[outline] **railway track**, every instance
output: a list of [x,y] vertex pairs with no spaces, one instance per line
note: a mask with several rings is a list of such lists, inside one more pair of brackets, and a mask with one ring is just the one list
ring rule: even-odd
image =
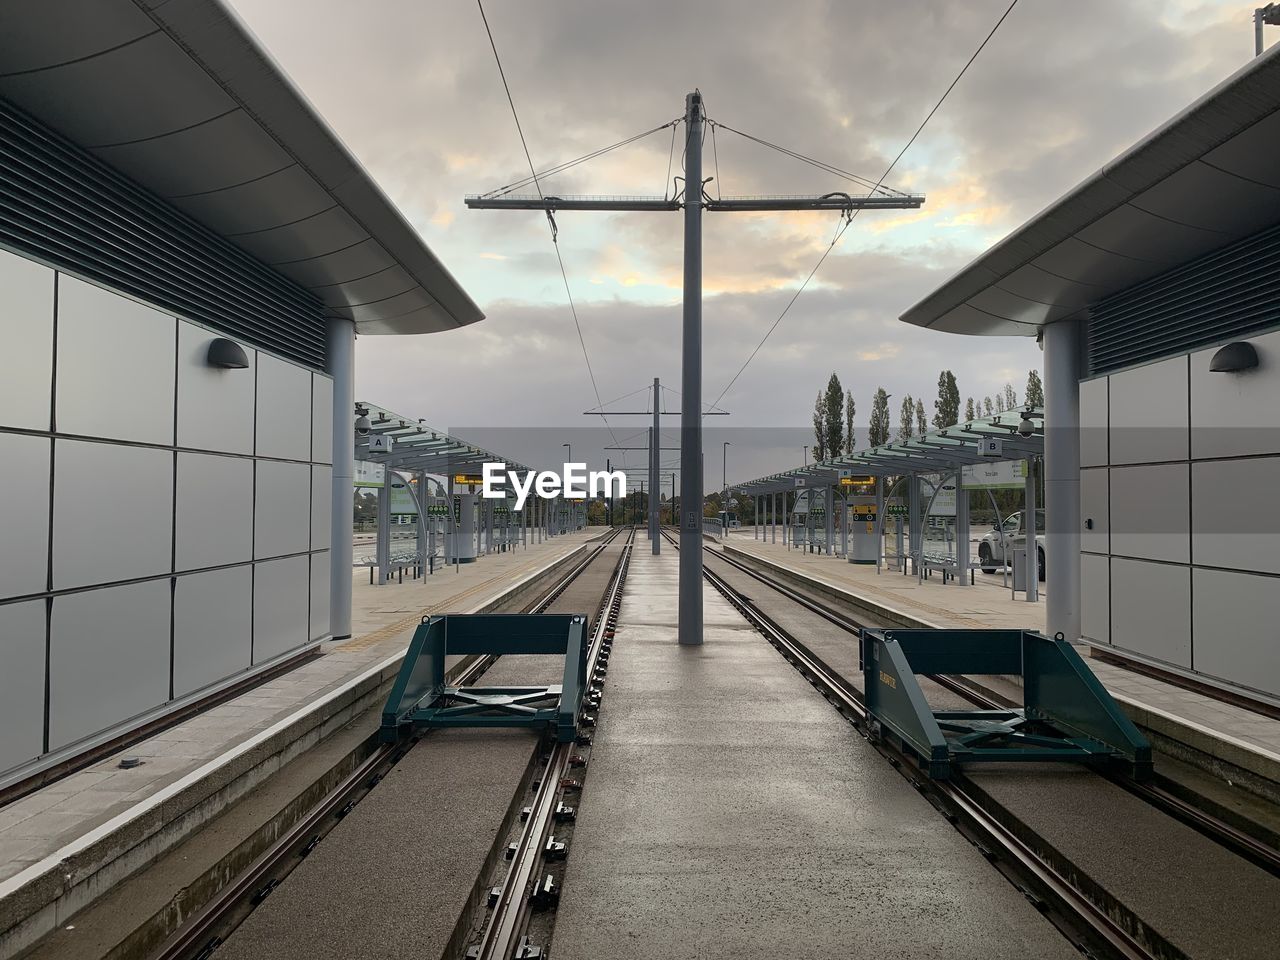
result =
[[[152,954],[152,960],[207,960],[236,928],[328,834],[425,735],[419,735],[404,743],[378,744],[331,792],[283,833],[268,849],[194,914],[174,935]],[[620,598],[620,572],[624,573],[631,532],[601,609],[610,615],[599,615],[592,638],[588,677],[595,677],[602,648],[606,651],[616,613],[616,596]],[[613,531],[522,613],[544,613],[587,569],[597,562],[622,531]],[[479,655],[465,658],[448,671],[451,684],[474,685],[499,657]],[[515,946],[504,953],[500,952],[509,941],[508,931],[518,927],[504,919],[490,939],[494,945],[486,957],[513,957]],[[547,767],[569,764],[571,744],[556,744]],[[528,875],[527,857],[515,860],[523,872],[511,878],[512,900],[519,879]],[[524,918],[519,909],[506,908],[501,915],[518,921]],[[558,786],[561,776],[551,779],[543,775],[541,787]]]
[[[1149,936],[1140,918],[1129,916],[1114,903],[1099,903],[1091,894],[1088,880],[1058,866],[1005,821],[963,775],[949,781],[933,781],[914,772],[915,761],[883,742],[875,742],[877,749],[1014,883],[1021,888],[1086,955],[1142,960],[1180,955],[1167,944]],[[858,685],[827,662],[715,568],[722,565],[747,576],[819,618],[857,637],[865,623],[774,580],[736,559],[704,547],[711,562],[704,562],[704,578],[866,737],[869,733],[869,720]],[[1138,783],[1120,774],[1103,775],[1166,815],[1194,829],[1247,862],[1280,877],[1280,852],[1157,785]],[[957,677],[928,677],[933,684],[983,709],[998,709],[1011,704]],[[673,546],[677,542],[664,532]]]

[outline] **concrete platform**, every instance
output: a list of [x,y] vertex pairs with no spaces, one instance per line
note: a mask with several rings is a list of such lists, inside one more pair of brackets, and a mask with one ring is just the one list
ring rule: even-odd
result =
[[[751,528],[733,532],[720,549],[750,558],[789,579],[860,609],[879,623],[904,626],[972,628],[983,627],[1044,629],[1044,604],[1011,599],[996,576],[977,573],[977,586],[943,585],[938,577],[921,583],[914,577],[886,570],[878,575],[874,567],[851,564],[840,558],[808,553],[751,537]],[[1258,778],[1257,789],[1269,793],[1280,780],[1280,722],[1242,707],[1094,658],[1090,666],[1135,722],[1155,737],[1158,745],[1188,748],[1222,765],[1221,774],[1231,780],[1238,773]]]
[[610,665],[609,682],[573,842],[551,952],[559,960],[598,958],[870,958],[943,956],[957,959],[1076,958],[1076,950],[844,721],[827,702],[715,593],[706,593],[706,644],[696,649],[676,645],[676,555],[668,550],[658,559],[643,551],[633,556]]
[[11,956],[60,924],[214,816],[282,766],[382,699],[413,628],[426,612],[479,612],[514,594],[533,592],[548,573],[604,530],[589,528],[518,551],[500,554],[417,581],[370,588],[366,571],[354,570],[353,638],[325,645],[323,655],[228,702],[177,725],[122,752],[145,761],[131,771],[118,769],[119,755],[105,759],[0,809],[0,958]]

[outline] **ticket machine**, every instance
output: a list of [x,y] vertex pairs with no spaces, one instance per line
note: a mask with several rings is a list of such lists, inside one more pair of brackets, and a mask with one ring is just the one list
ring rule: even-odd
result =
[[845,522],[848,538],[848,562],[856,564],[877,564],[880,550],[879,537],[879,491],[876,477],[850,475],[840,477],[841,492],[845,494]]
[[[470,563],[476,561],[476,527],[479,496],[471,491],[454,491],[450,505],[452,514],[445,522],[445,554],[447,563]],[[479,478],[456,474],[453,479],[455,485],[465,484],[469,487],[479,483]]]

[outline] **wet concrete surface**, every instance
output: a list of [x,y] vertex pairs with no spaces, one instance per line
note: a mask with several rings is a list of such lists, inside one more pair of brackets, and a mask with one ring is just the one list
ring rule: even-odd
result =
[[[390,960],[440,957],[451,939],[488,855],[505,831],[503,823],[540,740],[531,730],[434,730],[413,748],[216,952],[219,960]],[[595,613],[621,547],[607,547],[599,561],[580,575],[550,607],[551,612]],[[505,656],[486,672],[480,685],[560,683],[563,673],[563,656]]]
[[601,716],[551,948],[555,960],[599,958],[915,958],[1051,960],[1078,957],[1077,951],[843,720],[754,630],[724,614],[729,605],[708,589],[706,643],[697,649],[675,644],[674,556],[633,558]]
[[1031,826],[1048,844],[1136,914],[1168,942],[1194,960],[1273,960],[1280,955],[1280,878],[1250,864],[1193,829],[1170,818],[1131,793],[1076,765],[1006,765],[970,769],[968,778],[1013,815]]

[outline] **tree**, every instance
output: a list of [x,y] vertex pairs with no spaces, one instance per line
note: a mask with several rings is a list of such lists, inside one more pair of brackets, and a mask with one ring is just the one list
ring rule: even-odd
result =
[[852,392],[847,390],[845,404],[845,423],[846,427],[845,444],[845,453],[849,455],[853,454],[855,447],[855,429],[854,425],[855,411],[855,401]]
[[844,391],[837,375],[833,371],[828,382],[823,401],[823,421],[824,439],[823,448],[826,455],[823,459],[838,457],[844,448]]
[[960,396],[955,377],[950,370],[944,370],[939,373],[938,384],[938,399],[934,402],[935,410],[933,421],[935,427],[939,429],[954,425],[958,422],[960,409]]
[[876,397],[872,398],[872,417],[867,443],[873,447],[878,447],[883,443],[888,443],[888,396],[883,387],[876,387]]
[[983,397],[983,407],[985,416],[991,416],[994,412],[993,403],[990,396]]
[[814,450],[814,462],[820,462],[825,459],[825,453],[824,444],[825,440],[824,421],[825,404],[823,391],[820,390],[817,394],[813,416],[813,424],[815,436]]
[[1018,404],[1016,392],[1011,383],[1006,383],[1004,388],[1005,410],[1012,410],[1016,408]]
[[965,410],[965,421],[971,421],[976,417],[974,399],[970,397],[966,399]]
[[928,424],[922,399],[917,399],[916,404],[917,436],[924,436],[928,431]]
[[1044,407],[1044,397],[1042,381],[1038,371],[1034,370],[1029,371],[1025,393],[1025,401],[1028,406]]
[[998,392],[994,400],[994,409],[996,413],[1001,413],[1005,411],[1006,407],[1006,403],[1005,394],[1002,392]]
[[898,437],[898,441],[902,442],[909,439],[914,435],[915,419],[915,402],[909,394],[903,398],[900,408],[900,419]]

